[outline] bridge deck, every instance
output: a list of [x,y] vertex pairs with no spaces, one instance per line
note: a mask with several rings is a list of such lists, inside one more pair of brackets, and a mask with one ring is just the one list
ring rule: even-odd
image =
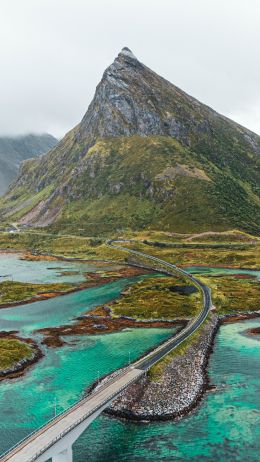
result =
[[96,411],[126,387],[140,376],[143,372],[137,369],[129,368],[125,372],[115,379],[100,389],[91,396],[80,402],[64,414],[57,416],[57,418],[41,429],[20,445],[1,459],[1,462],[27,462],[34,460],[35,456],[41,454],[57,440],[70,431],[70,430]]
[[192,334],[202,323],[205,319],[212,305],[211,298],[210,289],[201,282],[182,269],[178,268],[174,265],[152,256],[126,248],[116,246],[111,243],[120,241],[110,241],[109,245],[121,249],[138,256],[144,257],[163,265],[173,271],[184,275],[190,279],[203,293],[203,306],[201,312],[179,333],[169,340],[165,342],[143,358],[139,360],[110,380],[90,396],[82,400],[65,412],[40,429],[21,443],[0,459],[0,462],[33,462],[50,447],[83,421],[89,417],[93,416],[98,410],[102,411],[107,404],[129,385],[140,377],[144,372]]

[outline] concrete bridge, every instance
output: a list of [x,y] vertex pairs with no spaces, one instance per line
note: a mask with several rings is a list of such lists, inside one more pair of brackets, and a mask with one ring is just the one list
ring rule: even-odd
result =
[[95,391],[85,398],[81,400],[64,412],[60,414],[20,442],[1,457],[0,462],[45,462],[50,459],[54,462],[73,462],[72,445],[91,423],[95,418],[99,416],[126,387],[140,378],[151,367],[190,336],[202,323],[205,319],[212,305],[210,293],[210,289],[198,280],[183,270],[169,263],[152,256],[123,247],[119,244],[126,241],[111,241],[107,244],[143,258],[151,260],[161,266],[166,267],[168,272],[179,273],[190,279],[199,289],[203,295],[203,304],[201,312],[180,332],[167,341],[160,345],[140,360],[119,371],[117,375],[97,387]]

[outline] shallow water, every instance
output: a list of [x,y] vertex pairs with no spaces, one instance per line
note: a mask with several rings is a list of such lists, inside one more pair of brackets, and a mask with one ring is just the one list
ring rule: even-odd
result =
[[[86,431],[74,445],[74,462],[101,462],[109,460],[113,462],[184,461],[190,460],[204,462],[256,462],[260,459],[260,342],[257,338],[244,335],[244,331],[250,327],[260,326],[260,318],[222,326],[217,336],[214,352],[211,357],[209,371],[211,382],[217,386],[216,391],[207,393],[201,405],[189,416],[178,422],[143,424],[129,423],[104,416],[99,417]],[[129,359],[133,360],[157,343],[162,341],[172,334],[173,329],[131,329],[123,332],[106,335],[72,337],[68,338],[69,345],[55,349],[46,349],[46,356],[28,371],[24,377],[14,380],[5,381],[0,384],[0,453],[8,448],[54,415],[55,399],[58,412],[63,410],[82,396],[86,387],[100,376],[127,364]],[[73,318],[97,305],[106,303],[119,295],[122,289],[128,284],[142,277],[119,280],[119,281],[57,298],[18,307],[0,310],[0,330],[18,329],[22,335],[32,336],[34,330],[42,327],[55,326],[70,322],[74,322]],[[39,263],[31,262],[35,272]],[[44,270],[48,278],[50,270]]]
[[260,278],[260,271],[258,270],[242,269],[238,269],[215,267],[200,266],[196,267],[197,266],[193,266],[191,267],[187,267],[185,268],[189,273],[194,274],[213,275],[211,276],[218,275],[231,275],[229,276],[242,274],[249,275],[255,277]]
[[[176,329],[172,328],[164,329],[140,329],[127,329],[122,332],[104,335],[90,335],[66,337],[68,344],[60,348],[52,349],[45,348],[45,357],[28,371],[25,376],[17,379],[0,382],[0,453],[8,448],[27,434],[54,416],[54,405],[56,399],[58,413],[82,397],[87,386],[101,376],[115,370],[140,356],[155,345],[170,337]],[[35,334],[34,330],[43,327],[60,325],[67,323],[74,322],[74,317],[91,309],[95,306],[106,303],[119,296],[121,292],[128,284],[150,276],[138,276],[138,277],[122,279],[96,288],[92,288],[48,300],[6,309],[0,310],[0,330],[18,330],[20,335],[29,336],[40,340],[39,334]]]
[[97,419],[85,432],[74,445],[74,462],[103,462],[109,460],[116,462],[180,461],[223,462],[258,462],[260,451],[260,341],[253,337],[244,337],[243,332],[250,327],[260,325],[260,318],[256,319],[222,326],[217,336],[213,355],[211,357],[209,371],[211,382],[218,387],[216,391],[207,393],[200,406],[189,416],[178,422],[139,424],[129,423],[103,416]]
[[139,276],[137,277],[120,279],[114,282],[97,287],[87,289],[62,296],[15,307],[7,308],[0,310],[0,330],[19,330],[24,335],[29,335],[34,330],[46,327],[63,325],[73,321],[74,318],[90,310],[95,306],[107,303],[120,295],[121,291],[129,284],[150,276]]
[[[93,272],[104,269],[116,269],[119,265],[112,265],[104,264],[104,266],[98,266],[89,262],[85,263],[74,261],[29,261],[20,259],[21,255],[14,253],[2,253],[0,256],[0,281],[2,276],[9,276],[15,281],[37,283],[62,283],[60,282],[75,283],[81,282],[85,281],[84,272]],[[66,274],[71,272],[75,272],[75,274]]]

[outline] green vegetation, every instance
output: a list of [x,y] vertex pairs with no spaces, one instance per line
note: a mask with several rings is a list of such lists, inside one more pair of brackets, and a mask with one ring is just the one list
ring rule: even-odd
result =
[[201,294],[194,286],[188,285],[173,277],[157,277],[147,279],[132,285],[128,289],[124,291],[123,296],[114,302],[111,306],[113,315],[118,316],[122,315],[144,320],[163,319],[171,320],[176,319],[186,319],[197,314],[201,308]]
[[[127,229],[136,230],[150,229],[194,233],[213,230],[222,231],[235,228],[256,234],[260,234],[259,159],[260,137],[232,121],[222,116],[190,96],[135,60],[130,65],[124,54],[120,54],[116,61],[103,76],[93,100],[81,122],[65,136],[51,152],[40,158],[26,161],[17,180],[0,203],[0,215],[2,224],[17,222],[24,226],[50,227],[53,232],[105,236]],[[120,102],[114,97],[115,93],[120,95]]]
[[238,314],[249,311],[255,311],[260,310],[260,285],[255,278],[241,278],[221,276],[221,277],[200,278],[212,289],[212,297],[213,303],[216,307],[216,313],[219,315],[234,314]]
[[[225,266],[245,268],[260,268],[260,242],[259,238],[235,231],[215,237],[205,236],[205,243],[203,236],[181,235],[177,234],[171,235],[165,232],[153,231],[131,232],[130,230],[122,233],[123,238],[134,238],[136,242],[129,244],[125,243],[124,247],[131,247],[182,266]],[[0,249],[6,249],[29,250],[35,252],[81,259],[123,261],[131,258],[127,254],[119,250],[108,247],[102,238],[52,234],[47,232],[31,231],[11,234],[7,233],[0,233]],[[179,247],[174,247],[177,243]]]
[[69,291],[73,286],[69,284],[57,283],[59,284],[39,284],[25,283],[13,281],[4,281],[0,283],[0,306],[5,304],[26,301],[31,299],[35,297],[42,298],[46,298],[51,294],[56,292],[59,293]]
[[0,195],[4,193],[17,174],[19,164],[26,159],[35,157],[48,151],[57,143],[56,139],[50,135],[46,134],[41,135],[31,135],[8,137],[0,137]]
[[[180,266],[217,266],[241,268],[248,268],[252,269],[256,268],[260,268],[260,261],[259,242],[257,239],[254,244],[246,243],[237,245],[238,242],[226,244],[222,247],[215,246],[214,242],[209,242],[196,244],[196,242],[190,241],[181,241],[180,246],[174,247],[170,246],[171,241],[169,240],[167,246],[159,245],[158,244],[148,245],[142,242],[141,241],[129,244],[123,244],[126,246],[153,255],[162,259],[176,264]],[[157,241],[161,244],[161,241]]]
[[101,240],[94,238],[67,235],[63,236],[34,231],[36,232],[24,232],[11,234],[9,233],[0,233],[0,249],[15,249],[24,251],[28,250],[35,253],[46,254],[71,258],[87,259],[92,260],[123,260],[127,256],[120,251],[118,251],[107,246],[104,239]]
[[0,338],[0,371],[11,368],[17,363],[22,360],[28,359],[32,356],[33,352],[33,347],[30,345],[18,339],[9,337],[11,338]]
[[[71,154],[73,160],[66,169],[53,165],[59,158],[46,158],[44,166],[38,165],[39,161],[30,164],[24,175],[29,180],[19,184],[1,202],[2,220],[6,222],[19,220],[28,214],[26,221],[44,223],[45,218],[40,218],[42,205],[49,197],[53,197],[48,204],[48,213],[53,223],[51,229],[56,232],[79,233],[105,235],[124,229],[140,230],[144,228],[162,229],[170,231],[183,232],[187,230],[191,233],[211,230],[222,231],[235,227],[257,233],[260,229],[260,225],[258,221],[260,201],[256,193],[255,168],[251,159],[248,163],[246,153],[242,157],[248,170],[243,178],[242,172],[233,166],[232,172],[227,166],[224,172],[212,159],[194,152],[184,147],[177,141],[169,137],[155,136],[147,137],[133,136],[128,138],[120,137],[98,141],[81,160],[81,175],[73,176],[75,160],[84,147],[74,142]],[[67,200],[66,188],[61,195],[53,194],[65,181],[65,171],[71,200]],[[45,178],[42,182],[45,186],[38,191],[39,176]],[[49,178],[45,179],[46,173],[46,169],[52,172]],[[229,156],[225,162],[230,163]]]
[[174,357],[186,355],[189,348],[198,342],[203,331],[206,325],[207,321],[205,321],[194,333],[179,345],[175,349],[156,364],[149,370],[148,375],[149,379],[154,382],[160,381],[163,375],[163,373],[168,364],[172,361]]

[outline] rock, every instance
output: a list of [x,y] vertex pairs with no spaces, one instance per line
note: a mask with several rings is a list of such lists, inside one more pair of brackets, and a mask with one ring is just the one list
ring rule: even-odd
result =
[[200,339],[189,347],[185,355],[175,356],[172,360],[166,367],[159,381],[152,381],[147,377],[142,377],[140,380],[129,387],[113,402],[108,411],[111,414],[137,420],[163,420],[171,418],[178,418],[191,410],[199,400],[207,386],[206,368],[209,354],[212,348],[212,344],[218,325],[218,318],[212,315],[210,319],[201,330]]

